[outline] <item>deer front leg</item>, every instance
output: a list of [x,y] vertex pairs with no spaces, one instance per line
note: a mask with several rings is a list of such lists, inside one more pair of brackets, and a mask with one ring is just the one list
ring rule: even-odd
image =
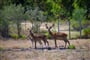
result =
[[36,43],[37,41],[35,39],[35,50],[37,48]]
[[55,48],[59,47],[57,46],[57,42],[55,38]]

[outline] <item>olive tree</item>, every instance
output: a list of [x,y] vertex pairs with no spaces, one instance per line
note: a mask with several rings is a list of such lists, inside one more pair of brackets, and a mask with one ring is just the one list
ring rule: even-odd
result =
[[82,20],[83,20],[87,17],[85,15],[87,11],[87,10],[82,8],[78,8],[74,10],[72,16],[73,19],[79,22],[79,23],[75,25],[78,27],[77,25],[79,25],[80,36],[81,38],[82,33],[81,35],[82,23],[81,24]]
[[29,8],[28,9],[26,13],[28,13],[28,17],[29,17],[32,23],[32,28],[34,31],[35,32],[39,32],[40,27],[43,21],[45,21],[47,17],[46,16],[43,11],[42,11],[37,7],[33,8],[35,9]]
[[[12,5],[6,6],[1,10],[1,15],[0,15],[2,22],[2,24],[3,28],[2,26],[3,31],[2,29],[3,33],[2,34],[7,35],[5,34],[4,34],[6,31],[7,29],[8,31],[8,26],[10,22],[12,22],[16,24],[17,25],[18,37],[20,37],[21,33],[20,35],[21,29],[21,24],[20,23],[24,20],[26,19],[26,14],[24,9],[25,8],[21,6],[23,5],[16,5],[18,6],[14,5],[10,4]],[[5,31],[4,31],[4,30],[5,30]]]

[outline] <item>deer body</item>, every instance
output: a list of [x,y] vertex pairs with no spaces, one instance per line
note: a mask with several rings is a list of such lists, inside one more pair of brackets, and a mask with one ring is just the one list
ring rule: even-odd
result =
[[52,32],[51,29],[54,25],[54,23],[52,26],[48,27],[46,23],[46,28],[47,28],[49,33],[51,36],[55,41],[55,47],[57,47],[57,43],[56,40],[63,40],[65,43],[65,49],[68,42],[69,46],[70,44],[70,43],[67,38],[67,34],[66,33],[56,32]]
[[43,41],[46,46],[46,42],[47,43],[49,47],[49,44],[47,40],[46,35],[41,34],[43,35],[39,34],[38,35],[34,34],[31,30],[29,31],[32,38],[32,42],[35,42],[35,49],[36,47],[37,49],[36,44],[38,41],[41,45],[43,43],[40,41]]

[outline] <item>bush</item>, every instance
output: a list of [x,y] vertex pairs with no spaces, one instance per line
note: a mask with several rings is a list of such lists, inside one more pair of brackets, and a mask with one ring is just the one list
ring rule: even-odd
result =
[[[90,21],[86,20],[82,20],[81,25],[82,23],[81,29],[84,29],[89,27],[90,23]],[[72,27],[73,29],[79,31],[80,29],[80,25],[78,21],[71,21],[73,22]]]
[[75,30],[79,31],[80,27],[78,23],[74,23],[73,25],[72,23],[72,28]]
[[87,29],[83,29],[83,33],[86,38],[89,38],[90,36],[90,28],[85,28]]
[[71,49],[75,49],[75,46],[73,45],[69,45],[68,48]]
[[11,34],[10,36],[12,37],[10,38],[17,39],[19,38],[17,34]]
[[51,37],[50,35],[47,31],[45,34],[49,40]]
[[[10,34],[11,38],[16,39],[20,38],[17,36],[19,35],[17,34],[11,34],[11,36]],[[24,35],[22,35],[19,37],[24,40],[25,38],[26,40],[26,36]]]
[[25,35],[21,35],[20,38],[24,40],[25,38],[26,40],[26,36]]
[[0,48],[0,51],[4,50],[1,46]]
[[42,33],[46,35],[49,40],[51,37],[49,33],[47,33],[49,32],[45,30],[41,30],[40,33]]

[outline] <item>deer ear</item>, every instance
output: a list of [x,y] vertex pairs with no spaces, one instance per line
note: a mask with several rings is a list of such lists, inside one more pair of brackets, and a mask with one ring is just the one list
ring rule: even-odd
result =
[[26,29],[29,30],[29,28]]
[[54,22],[52,25],[53,26],[55,26]]
[[48,27],[46,23],[45,25],[48,30]]

